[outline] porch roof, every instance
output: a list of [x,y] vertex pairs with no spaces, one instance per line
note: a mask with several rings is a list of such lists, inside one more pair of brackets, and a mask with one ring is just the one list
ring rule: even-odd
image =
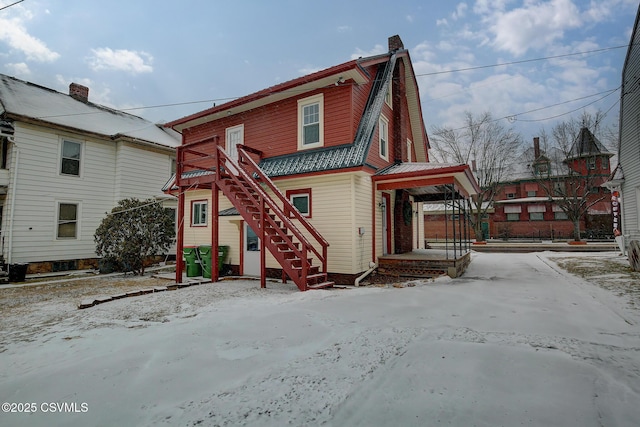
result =
[[405,189],[412,195],[423,201],[443,200],[447,185],[454,185],[456,189],[466,197],[478,194],[480,188],[469,166],[465,164],[433,163],[397,163],[377,172],[372,178],[377,190]]

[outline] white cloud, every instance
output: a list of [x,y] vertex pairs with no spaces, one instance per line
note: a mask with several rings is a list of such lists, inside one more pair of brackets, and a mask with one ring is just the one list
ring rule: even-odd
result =
[[0,18],[0,40],[8,44],[13,49],[19,50],[26,55],[27,60],[42,62],[51,62],[57,60],[61,55],[49,49],[44,42],[29,34],[24,24],[28,20],[33,16],[29,13],[25,12],[19,16],[11,19]]
[[491,11],[483,18],[487,22],[491,22],[490,31],[495,37],[492,43],[497,49],[509,52],[516,56],[524,55],[529,49],[546,49],[550,44],[563,37],[565,30],[578,27],[582,24],[578,10],[571,0],[552,0],[544,3],[529,1],[525,1],[524,7],[513,9],[507,12],[499,11]]
[[352,31],[352,27],[348,25],[342,25],[337,28],[337,30],[339,33],[343,33]]
[[98,48],[92,50],[92,56],[88,57],[89,66],[95,71],[108,70],[124,71],[135,74],[149,73],[153,71],[152,63],[154,58],[148,53],[141,51],[134,51],[123,49],[114,50],[110,48]]
[[442,18],[444,19],[437,19],[436,21],[436,25],[439,26],[448,26],[448,22],[446,18]]
[[357,58],[362,57],[373,56],[383,54],[387,52],[387,50],[383,45],[377,44],[376,44],[373,49],[369,51],[365,51],[359,48],[356,48],[355,53],[351,54],[351,59],[359,59]]
[[463,18],[466,14],[467,8],[468,10],[468,5],[465,3],[459,3],[456,7],[456,11],[452,13],[452,18],[454,21]]
[[15,76],[21,77],[28,76],[32,73],[31,72],[27,64],[23,62],[19,63],[10,63],[5,65],[5,67],[8,71],[10,73]]
[[414,19],[412,15],[406,15],[405,19],[408,21],[406,22],[413,23]]

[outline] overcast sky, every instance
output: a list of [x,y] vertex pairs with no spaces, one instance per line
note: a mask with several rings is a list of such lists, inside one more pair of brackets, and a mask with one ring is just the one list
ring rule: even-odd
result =
[[[462,2],[413,0],[270,1],[160,0],[28,0],[0,10],[0,72],[64,92],[72,81],[90,86],[90,100],[120,109],[154,107],[129,111],[156,122],[172,120],[260,89],[363,56],[386,52],[388,36],[399,34],[410,53],[420,88],[424,120],[429,131],[434,126],[461,126],[465,110],[477,114],[487,111],[522,133],[525,140],[531,140],[542,126],[549,128],[557,121],[579,116],[583,109],[608,111],[608,123],[617,125],[622,67],[630,37],[639,0],[479,0]],[[518,64],[442,73],[446,71],[518,62]],[[1,8],[17,0],[0,0]]]

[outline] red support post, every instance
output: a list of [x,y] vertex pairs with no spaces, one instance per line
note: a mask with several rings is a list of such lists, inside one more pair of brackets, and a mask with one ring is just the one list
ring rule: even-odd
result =
[[184,231],[185,197],[183,189],[179,187],[178,203],[177,222],[178,226],[176,248],[176,275],[175,277],[176,283],[182,283],[182,275],[184,268],[183,254],[184,240]]
[[266,253],[265,241],[266,237],[265,228],[265,202],[263,196],[260,199],[260,232],[256,233],[260,238],[260,256],[261,272],[260,277],[261,288],[266,288]]

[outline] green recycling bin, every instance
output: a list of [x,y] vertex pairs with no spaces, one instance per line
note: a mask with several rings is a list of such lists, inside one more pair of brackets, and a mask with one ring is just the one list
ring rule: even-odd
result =
[[186,273],[187,277],[196,277],[202,275],[202,270],[199,258],[198,248],[193,246],[188,246],[183,248],[183,257],[185,261],[186,265]]
[[224,264],[227,263],[227,259],[230,248],[229,246],[219,246],[218,249],[218,263],[219,271],[222,272]]
[[199,255],[200,260],[202,269],[202,278],[212,278],[212,264],[211,249],[211,245],[202,245],[198,247]]

